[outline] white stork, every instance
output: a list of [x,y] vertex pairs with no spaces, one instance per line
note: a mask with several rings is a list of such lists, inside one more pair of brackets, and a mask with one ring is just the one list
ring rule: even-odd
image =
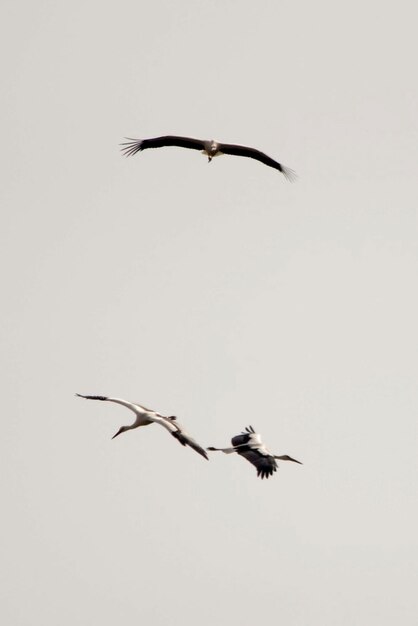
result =
[[166,417],[152,410],[150,410],[138,404],[127,401],[117,398],[101,396],[84,395],[76,393],[76,396],[87,399],[113,402],[119,404],[128,408],[135,413],[136,418],[133,424],[121,427],[115,434],[112,439],[124,432],[141,426],[145,426],[154,423],[159,424],[168,430],[173,437],[174,437],[184,446],[188,445],[206,459],[209,460],[206,451],[191,437],[187,433],[184,429],[178,422],[175,416]]
[[220,449],[213,447],[208,447],[207,450],[212,451],[221,451],[226,454],[237,453],[245,458],[256,467],[258,476],[262,478],[268,478],[276,471],[278,466],[275,459],[291,461],[301,464],[301,462],[294,459],[287,455],[277,456],[270,453],[261,440],[261,436],[255,432],[252,426],[245,427],[245,432],[233,437],[231,441],[233,447]]
[[216,156],[223,154],[227,154],[255,159],[268,166],[276,169],[283,173],[286,178],[290,181],[294,180],[296,176],[294,171],[286,167],[259,150],[245,146],[222,143],[214,140],[202,140],[194,138],[175,136],[163,136],[159,137],[141,140],[128,138],[127,142],[120,144],[123,145],[122,152],[125,156],[133,156],[138,152],[146,149],[170,146],[174,146],[202,151],[202,153],[207,155],[209,163]]

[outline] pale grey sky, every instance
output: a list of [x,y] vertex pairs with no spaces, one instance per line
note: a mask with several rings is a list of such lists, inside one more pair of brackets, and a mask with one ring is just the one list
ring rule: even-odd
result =
[[[262,620],[296,626],[417,625],[417,316],[417,156],[416,8],[414,2],[249,1],[60,2],[3,2],[2,37],[2,227],[1,231],[3,424],[1,444],[2,509],[1,622],[15,626],[165,625],[243,625]],[[155,425],[110,440],[117,428],[132,418],[122,407],[76,399],[75,392],[124,397],[178,417],[202,445],[223,446],[249,423],[258,430],[271,450],[301,459],[303,466],[283,463],[274,478],[262,482],[244,459],[214,455],[208,464]],[[224,156],[209,164],[196,152],[174,149],[145,152],[127,160],[120,156],[118,145],[124,136],[144,138],[172,133],[253,145],[297,171],[299,182],[290,185],[279,173],[253,161]]]

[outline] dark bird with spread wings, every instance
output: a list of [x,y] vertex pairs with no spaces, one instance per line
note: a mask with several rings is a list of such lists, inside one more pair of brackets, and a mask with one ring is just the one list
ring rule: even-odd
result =
[[276,459],[295,462],[301,464],[301,462],[287,455],[278,456],[270,453],[263,443],[260,435],[255,432],[252,426],[245,427],[245,432],[233,437],[231,441],[233,447],[220,449],[213,447],[208,447],[207,450],[212,451],[221,451],[227,454],[237,453],[242,456],[255,466],[257,470],[257,475],[262,478],[268,478],[276,471],[278,467]]
[[207,156],[209,163],[216,156],[226,154],[251,158],[261,162],[263,164],[278,170],[290,181],[294,180],[296,176],[294,171],[278,162],[259,150],[246,146],[222,143],[214,140],[202,140],[194,138],[175,136],[163,136],[160,137],[141,140],[128,138],[127,142],[120,144],[123,146],[122,153],[126,156],[133,156],[138,152],[147,149],[174,146],[201,151]]
[[168,430],[172,436],[178,440],[184,446],[189,446],[206,459],[209,460],[206,451],[191,437],[187,433],[177,420],[175,416],[166,417],[152,410],[150,410],[138,404],[127,401],[117,398],[101,396],[95,396],[76,394],[79,397],[87,399],[113,402],[119,404],[128,408],[135,413],[136,418],[133,424],[121,427],[112,438],[116,437],[122,433],[129,430],[155,423],[159,424]]

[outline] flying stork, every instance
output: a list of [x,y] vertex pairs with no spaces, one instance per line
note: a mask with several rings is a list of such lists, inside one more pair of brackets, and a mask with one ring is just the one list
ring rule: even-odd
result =
[[154,423],[159,424],[168,430],[172,436],[176,438],[183,446],[189,446],[209,461],[206,451],[191,437],[187,433],[177,420],[176,416],[164,416],[152,410],[146,408],[138,404],[129,402],[122,399],[111,397],[88,395],[77,394],[76,396],[87,399],[113,402],[119,404],[128,408],[134,412],[137,417],[132,425],[123,426],[113,435],[112,439],[124,432],[141,426],[145,426]]
[[233,437],[231,441],[233,447],[220,449],[213,447],[208,447],[207,450],[212,451],[221,451],[226,454],[237,453],[245,458],[256,467],[258,476],[262,478],[268,478],[277,470],[278,466],[275,459],[291,461],[301,464],[301,462],[287,455],[277,456],[270,453],[261,440],[261,436],[255,432],[252,426],[245,427],[245,432]]
[[295,172],[276,161],[264,153],[256,149],[240,145],[229,144],[218,142],[214,140],[202,140],[194,138],[175,136],[164,136],[160,137],[141,140],[128,138],[127,142],[122,143],[122,153],[126,156],[133,156],[138,152],[146,149],[170,146],[175,146],[190,149],[199,150],[208,157],[208,162],[211,162],[214,157],[223,154],[227,154],[255,159],[268,166],[279,170],[290,182],[296,177]]

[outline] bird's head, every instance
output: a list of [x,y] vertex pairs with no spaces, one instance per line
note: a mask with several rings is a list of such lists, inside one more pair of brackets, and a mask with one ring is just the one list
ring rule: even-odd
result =
[[129,427],[125,426],[123,426],[113,435],[112,439],[116,438],[117,436],[121,434],[127,430],[129,430]]
[[287,461],[291,461],[299,464],[303,464],[303,463],[293,458],[288,455],[282,455],[280,456],[274,456],[275,459],[278,459]]
[[168,416],[167,420],[168,419],[172,421],[178,420],[177,419],[177,417],[175,416]]

